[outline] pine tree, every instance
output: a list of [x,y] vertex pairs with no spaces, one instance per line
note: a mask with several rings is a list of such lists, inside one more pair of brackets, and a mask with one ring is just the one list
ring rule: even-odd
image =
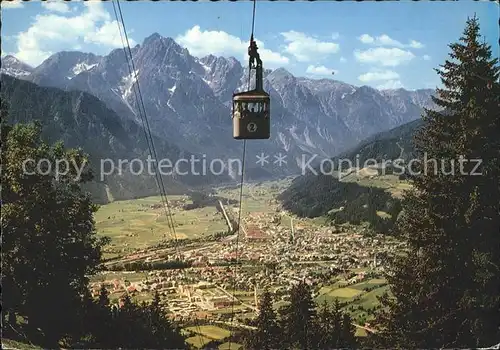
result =
[[339,331],[339,339],[337,344],[337,348],[347,348],[351,349],[356,347],[357,344],[355,334],[355,327],[352,323],[351,317],[346,313],[342,313],[342,318],[341,327]]
[[339,348],[341,345],[341,337],[342,323],[342,319],[341,306],[338,300],[336,299],[332,307],[331,312],[331,317],[330,317],[332,337],[331,342],[333,348]]
[[352,324],[352,321],[350,316],[342,311],[340,304],[337,299],[331,307],[325,301],[319,309],[316,319],[316,340],[313,344],[314,348],[323,349],[352,348],[356,348],[357,344],[355,336],[355,328]]
[[169,347],[177,349],[184,349],[186,346],[185,341],[178,328],[173,325],[166,315],[161,305],[161,299],[158,291],[155,291],[153,302],[144,309],[148,311],[148,317],[150,325],[148,330],[151,334],[150,338],[153,339],[152,348],[164,348]]
[[291,302],[281,310],[281,328],[283,332],[282,346],[288,346],[291,348],[306,349],[315,348],[315,341],[314,323],[316,315],[316,306],[312,298],[310,288],[305,282],[301,282],[293,286],[290,292]]
[[91,327],[92,331],[97,343],[102,347],[111,346],[113,345],[113,338],[112,334],[114,330],[112,320],[111,310],[110,306],[109,293],[103,283],[100,289],[99,297],[94,307],[95,311],[93,314],[92,324]]
[[246,340],[248,349],[273,349],[278,348],[280,344],[279,339],[280,335],[277,321],[277,317],[273,307],[273,301],[271,293],[266,290],[261,296],[259,304],[259,312],[255,324],[257,330],[250,333]]
[[100,288],[98,303],[99,306],[104,309],[109,310],[110,304],[109,297],[109,293],[106,288],[104,284],[102,284]]
[[[395,260],[388,277],[393,297],[384,296],[381,304],[389,309],[378,317],[380,331],[378,340],[383,347],[426,348],[470,348],[491,346],[500,340],[500,294],[498,289],[500,285],[500,154],[499,72],[498,60],[491,58],[491,47],[480,41],[478,19],[469,19],[459,43],[451,44],[450,59],[437,71],[445,88],[438,90],[434,102],[444,110],[440,112],[426,110],[425,123],[415,140],[421,162],[421,174],[413,176],[414,190],[406,194],[404,200],[404,217],[398,221],[397,230],[409,243],[410,249],[408,254]],[[475,159],[482,159],[481,167],[475,169]],[[460,155],[467,160],[460,170]],[[473,170],[483,172],[480,176],[470,175]],[[449,171],[454,164],[454,173],[445,175],[444,171]]]
[[325,300],[324,302],[319,308],[316,320],[316,330],[315,328],[316,336],[316,347],[320,349],[325,349],[334,348],[336,344],[336,339],[337,333],[334,327],[333,316],[333,310],[329,306]]

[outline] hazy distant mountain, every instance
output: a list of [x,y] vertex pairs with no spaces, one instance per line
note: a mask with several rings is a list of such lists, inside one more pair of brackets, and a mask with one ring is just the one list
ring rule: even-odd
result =
[[[270,140],[247,142],[247,171],[259,176],[271,173],[282,174],[297,170],[303,154],[316,154],[320,157],[330,157],[353,146],[368,136],[400,125],[419,118],[423,107],[432,107],[431,96],[432,90],[407,91],[402,89],[396,90],[380,91],[366,86],[358,87],[330,79],[315,80],[294,76],[284,68],[265,71],[265,87],[272,97],[272,127]],[[242,153],[242,142],[233,140],[229,103],[233,92],[247,89],[248,70],[237,59],[211,56],[196,58],[170,38],[166,38],[155,33],[133,48],[132,52],[146,111],[153,131],[159,138],[164,139],[187,151],[206,154],[211,157],[240,158]],[[45,86],[53,86],[68,90],[81,90],[94,95],[123,118],[138,121],[136,97],[132,88],[134,77],[125,61],[124,50],[116,49],[106,56],[77,52],[61,52],[53,55],[23,78]],[[273,155],[280,153],[287,154],[287,165],[279,168],[273,164]],[[263,168],[255,164],[256,156],[262,152],[270,155],[270,163]]]

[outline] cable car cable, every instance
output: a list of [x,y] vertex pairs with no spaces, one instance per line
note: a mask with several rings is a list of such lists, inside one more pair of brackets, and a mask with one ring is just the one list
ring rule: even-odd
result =
[[[244,177],[245,171],[246,139],[243,140],[242,165],[242,172],[240,182],[239,204],[238,219],[238,229],[236,239],[236,254],[235,256],[236,264],[233,275],[233,294],[231,302],[231,312],[230,325],[233,326],[234,316],[235,292],[237,277],[237,270],[239,267],[239,241],[241,226],[242,207],[243,195]],[[251,42],[253,42],[254,38],[255,21],[256,7],[256,0],[253,0],[252,26],[251,33]],[[248,89],[250,91],[251,81],[251,66],[249,66]],[[233,336],[233,332],[232,331],[228,343],[228,349],[231,350],[231,344]]]
[[[152,134],[147,116],[145,107],[140,88],[137,71],[134,62],[132,58],[132,54],[128,37],[119,1],[117,0],[118,9],[120,16],[120,20],[122,24],[126,41],[127,47],[129,54],[134,76],[136,83],[139,96],[140,105],[144,113],[144,118],[151,143],[150,151],[152,151],[155,162],[157,160],[157,155],[153,140]],[[175,241],[177,242],[177,237],[174,224],[170,206],[168,201],[167,194],[163,181],[163,177],[160,173],[158,177],[163,192],[165,196],[165,200],[168,213],[168,217],[171,225]],[[154,166],[156,169],[156,165],[153,161]],[[155,175],[157,173],[155,169]]]
[[[133,69],[130,61],[132,60],[128,53],[126,49],[126,43],[121,31],[120,23],[124,24],[120,19],[118,15],[114,1],[112,1],[113,9],[117,23],[120,36],[122,43],[126,61],[128,70],[131,77],[133,74]],[[150,144],[150,139],[147,130],[147,124],[140,108],[139,108],[138,112],[143,126],[146,142],[151,156],[153,153],[152,148]],[[160,192],[160,195],[164,210],[165,210],[165,216],[168,217],[168,213],[166,210],[166,202],[168,199],[161,189],[160,181],[157,174],[155,172],[155,179]],[[140,98],[138,95],[138,91],[134,88],[137,83],[133,85],[133,91],[138,107]],[[168,225],[170,235],[172,235],[172,229],[169,221],[167,221],[167,227]]]
[[[156,152],[149,124],[148,122],[138,78],[135,68],[128,38],[121,8],[118,0],[117,0],[119,16],[118,15],[114,1],[112,1],[113,8],[118,27],[119,32],[123,47],[126,61],[130,75],[134,74],[136,82],[131,86],[137,85],[137,90],[133,89],[137,104],[139,113],[143,126],[147,144],[150,154],[157,159]],[[155,175],[160,194],[162,200],[163,208],[167,217],[167,225],[173,234],[175,249],[179,259],[181,255],[175,230],[175,224],[173,216],[170,209],[167,194],[161,176],[155,170]],[[198,336],[202,345],[203,343],[199,322],[197,318],[194,318],[195,326],[198,331]],[[120,22],[123,28],[125,39],[123,38],[120,26]],[[126,45],[128,49],[128,55],[125,47]],[[142,112],[140,108],[142,105]],[[143,116],[141,112],[145,113]],[[185,273],[184,269],[181,270]]]

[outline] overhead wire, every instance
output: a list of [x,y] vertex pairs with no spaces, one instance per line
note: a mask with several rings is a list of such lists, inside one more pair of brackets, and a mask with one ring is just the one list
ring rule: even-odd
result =
[[[115,6],[115,1],[112,1],[113,9],[117,23],[119,32],[123,47],[129,73],[134,78],[135,84],[133,83],[132,87],[138,108],[139,116],[141,119],[143,125],[146,141],[150,154],[150,155],[154,157],[155,175],[156,181],[159,189],[164,211],[167,218],[167,225],[173,234],[175,250],[179,261],[181,256],[175,229],[175,223],[168,200],[167,194],[164,183],[163,184],[162,174],[158,174],[156,167],[157,155],[149,123],[147,117],[146,111],[140,88],[138,76],[135,66],[131,49],[120,4],[118,0],[116,0],[117,6]],[[195,317],[195,324],[201,344],[203,343],[200,326],[197,318]],[[123,36],[121,31],[120,23],[123,28]],[[134,85],[138,88],[133,90]]]
[[[151,131],[147,117],[144,102],[142,96],[138,79],[138,74],[134,62],[132,58],[132,54],[128,37],[121,9],[120,2],[117,0],[117,4],[120,16],[120,19],[123,26],[128,51],[130,56],[130,60],[132,65],[134,77],[136,82],[138,92],[140,99],[140,104],[143,110],[144,114],[144,118],[147,128],[148,133],[151,141],[151,147],[153,154],[155,162],[153,162],[156,168],[157,153],[155,148]],[[161,188],[165,196],[166,206],[168,213],[168,218],[169,218],[175,241],[177,242],[177,237],[174,223],[170,205],[168,201],[167,194],[163,180],[161,172],[158,177],[160,182]],[[155,169],[155,175],[158,173]]]
[[[139,87],[137,76],[133,74],[136,73],[130,48],[129,42],[120,8],[120,15],[119,15],[114,1],[112,1],[113,10],[117,22],[120,38],[122,42],[124,52],[128,70],[130,75],[136,81],[133,84],[132,88],[138,108],[138,113],[142,123],[146,141],[150,155],[156,158],[153,144],[152,146],[153,140],[150,134],[148,133],[149,125],[145,111],[141,110],[139,102],[142,98],[140,89],[136,89],[135,86]],[[158,176],[157,172],[155,170],[155,179],[160,192],[160,195],[166,218],[170,215],[167,209],[167,204],[168,198],[166,198],[166,194],[162,189],[161,184],[161,180]],[[172,226],[170,220],[166,222],[172,236]],[[124,34],[122,34],[122,26],[123,30]],[[118,5],[119,7],[119,1],[117,0]],[[128,45],[129,51],[126,48]]]
[[[239,242],[241,226],[242,208],[243,195],[244,179],[245,169],[246,147],[246,139],[243,140],[242,165],[242,170],[240,182],[239,204],[238,217],[238,228],[236,238],[235,269],[234,267],[233,279],[232,292],[233,294],[231,304],[231,312],[230,325],[234,328],[233,324],[235,313],[234,309],[236,290],[235,292],[237,277],[237,271],[239,267]],[[254,40],[255,19],[256,9],[256,0],[253,0],[252,25],[250,41]],[[248,89],[246,90],[250,90],[251,86],[251,74],[252,70],[249,64]],[[232,332],[228,342],[228,349],[231,350],[231,344],[234,332]]]

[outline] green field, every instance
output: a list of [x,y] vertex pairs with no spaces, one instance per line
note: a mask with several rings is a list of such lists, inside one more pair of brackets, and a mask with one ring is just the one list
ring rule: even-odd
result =
[[358,337],[365,337],[367,336],[367,332],[366,330],[362,328],[356,327],[355,336]]
[[377,298],[378,296],[382,296],[384,293],[389,291],[389,286],[385,286],[380,288],[374,289],[375,290],[363,294],[359,300],[353,302],[353,305],[363,306],[365,308],[370,308],[378,304],[379,303]]
[[367,288],[374,287],[382,285],[386,283],[386,280],[384,279],[371,279],[371,280],[357,284],[350,286],[350,288],[359,290],[363,290]]
[[[113,253],[117,255],[137,249],[147,248],[173,236],[165,215],[165,211],[161,206],[161,197],[149,197],[140,199],[119,201],[101,206],[95,215],[96,227],[99,235],[111,237],[111,244],[108,248],[108,253]],[[218,232],[227,230],[227,226],[220,213],[218,213],[215,207],[208,207],[189,210],[176,209],[171,205],[171,210],[174,220],[177,239],[190,238],[196,238]],[[169,196],[169,203],[186,197],[180,196]],[[185,203],[191,203],[187,199]]]
[[208,325],[202,325],[204,326],[194,327],[189,327],[185,329],[194,333],[200,334],[205,337],[214,340],[222,340],[230,336],[230,331],[227,330],[216,326]]
[[[367,320],[373,318],[366,312],[379,304],[378,297],[389,291],[389,286],[386,285],[387,281],[384,279],[375,278],[347,287],[342,287],[342,283],[338,282],[330,286],[322,287],[319,291],[319,296],[316,297],[316,302],[320,304],[325,301],[328,303],[332,303],[336,301],[349,303],[343,308],[350,313],[352,318],[356,321],[359,317],[363,317]],[[367,333],[362,329],[357,328],[356,333],[359,336],[363,336]],[[366,288],[376,288],[371,291],[367,292]],[[351,311],[351,306],[355,308]],[[364,309],[359,309],[361,307]]]
[[222,344],[217,348],[220,350],[239,350],[243,349],[243,346],[237,343],[231,343],[227,342]]
[[319,291],[320,295],[315,299],[320,303],[325,302],[323,301],[330,302],[334,302],[335,300],[344,301],[348,301],[353,298],[361,294],[363,290],[359,290],[352,288],[338,288],[324,287]]
[[186,339],[186,342],[191,345],[197,348],[201,348],[206,344],[207,344],[212,341],[212,339],[205,337],[201,335],[197,335]]

